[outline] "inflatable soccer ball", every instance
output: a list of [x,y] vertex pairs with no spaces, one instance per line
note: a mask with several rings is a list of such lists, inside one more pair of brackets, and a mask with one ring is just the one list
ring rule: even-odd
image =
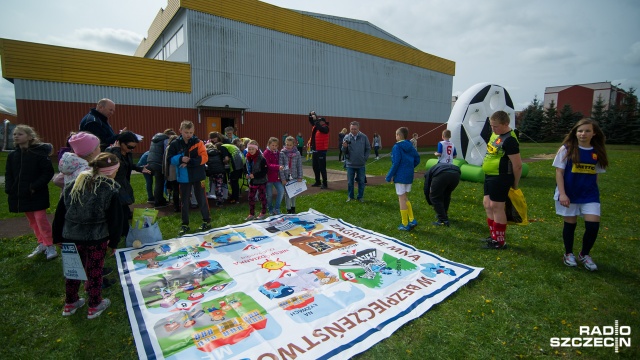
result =
[[480,83],[471,87],[462,94],[456,102],[449,118],[447,127],[452,133],[451,139],[459,154],[468,164],[481,166],[486,152],[487,143],[492,133],[489,123],[489,118],[495,111],[502,110],[509,114],[511,121],[510,126],[515,129],[515,112],[513,103],[507,91],[501,86],[488,83]]

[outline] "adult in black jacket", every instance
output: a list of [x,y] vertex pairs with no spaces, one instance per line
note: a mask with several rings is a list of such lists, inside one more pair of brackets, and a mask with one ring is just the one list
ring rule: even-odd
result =
[[163,159],[166,147],[168,146],[169,136],[177,134],[173,129],[167,129],[162,133],[157,133],[152,138],[147,159],[147,169],[151,171],[154,178],[154,190],[153,192],[155,201],[154,206],[156,207],[168,205],[168,201],[163,197],[165,181],[165,177],[162,171],[163,165]]
[[129,229],[128,222],[132,215],[129,205],[135,203],[134,192],[130,180],[132,170],[149,174],[152,172],[147,169],[139,166],[133,161],[132,152],[137,146],[139,142],[136,135],[129,131],[124,131],[117,136],[117,140],[112,147],[107,148],[106,151],[114,154],[118,159],[120,166],[117,172],[114,180],[120,185],[119,192],[119,197],[122,205],[124,217],[123,228],[123,236],[127,236]]
[[[103,151],[117,140],[117,136],[111,126],[108,120],[115,112],[115,104],[112,100],[104,98],[100,100],[97,104],[96,108],[91,108],[89,113],[82,119],[79,126],[79,130],[92,133],[100,139],[100,149]],[[126,130],[125,126],[122,131]]]

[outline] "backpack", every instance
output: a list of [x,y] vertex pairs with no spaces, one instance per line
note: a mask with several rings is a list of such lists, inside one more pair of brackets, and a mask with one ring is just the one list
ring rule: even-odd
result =
[[208,156],[208,160],[206,164],[206,176],[212,176],[215,174],[225,173],[225,168],[222,159],[221,153],[218,149],[214,148],[212,149],[208,149],[207,152]]
[[222,144],[227,149],[230,154],[231,159],[230,163],[232,167],[232,170],[241,170],[244,168],[246,160],[243,153],[239,149],[238,147],[232,144]]

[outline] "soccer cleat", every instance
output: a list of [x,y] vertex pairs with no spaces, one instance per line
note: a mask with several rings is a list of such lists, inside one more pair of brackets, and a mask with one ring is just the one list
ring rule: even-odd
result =
[[400,224],[397,229],[401,231],[409,231],[413,228],[408,224],[406,225]]
[[491,242],[487,242],[487,243],[484,247],[483,245],[483,249],[492,249],[499,250],[508,248],[506,242],[501,242],[493,240]]
[[418,224],[416,219],[413,220],[408,223],[408,224],[412,229],[416,227]]
[[250,221],[255,219],[255,216],[251,214],[249,214],[245,219],[245,221]]
[[56,248],[54,245],[50,245],[52,246],[47,246],[45,252],[47,260],[50,260],[56,258],[58,255]]
[[46,251],[46,247],[47,248],[45,245],[39,243],[36,248],[32,251],[33,252],[26,257],[31,258]]
[[482,242],[485,243],[490,243],[495,240],[490,236],[487,237],[479,240]]
[[595,271],[598,269],[596,265],[593,261],[591,257],[589,255],[585,255],[579,254],[579,261],[582,262],[582,263],[587,270],[591,271]]
[[570,267],[576,267],[577,265],[575,257],[573,253],[568,253],[570,254],[565,254],[563,257],[564,264]]
[[84,298],[80,298],[75,302],[71,304],[65,304],[64,308],[63,309],[62,316],[69,316],[73,314],[86,303]]
[[197,229],[200,231],[205,231],[211,229],[211,225],[210,222],[203,222],[199,228]]
[[110,300],[105,298],[101,302],[98,306],[94,307],[88,309],[88,313],[87,318],[89,319],[93,319],[97,317],[105,310],[109,307],[111,303]]
[[181,228],[178,233],[179,236],[185,235],[190,229],[188,225],[182,225]]

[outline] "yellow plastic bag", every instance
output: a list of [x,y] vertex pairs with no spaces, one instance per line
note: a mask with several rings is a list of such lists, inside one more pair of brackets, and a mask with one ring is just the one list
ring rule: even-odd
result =
[[515,190],[512,188],[510,188],[507,201],[506,200],[505,208],[508,224],[524,225],[528,225],[529,223],[527,215],[527,204],[523,192],[519,189]]
[[132,221],[132,227],[141,228],[147,227],[155,223],[158,214],[158,210],[151,208],[135,208],[133,212]]

